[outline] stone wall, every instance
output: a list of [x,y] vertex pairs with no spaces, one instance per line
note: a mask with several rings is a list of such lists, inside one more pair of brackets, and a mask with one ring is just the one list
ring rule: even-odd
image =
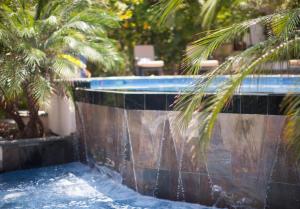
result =
[[195,115],[188,130],[182,132],[176,119],[177,112],[161,110],[145,110],[129,109],[77,102],[77,125],[80,136],[82,148],[87,151],[88,162],[109,166],[120,172],[123,177],[123,183],[141,193],[162,198],[199,203],[206,205],[215,205],[219,207],[240,208],[269,208],[273,209],[300,208],[300,166],[292,157],[286,149],[285,142],[282,138],[282,134],[285,117],[280,115],[221,113],[216,124],[208,153],[205,155],[201,154],[198,125],[201,120],[200,115]]
[[57,136],[41,138],[26,139],[12,140],[14,141],[2,140],[0,142],[0,173],[15,170],[32,168],[37,167],[46,166],[66,163],[74,161],[79,160],[77,156],[77,139],[73,136],[67,136],[63,137]]

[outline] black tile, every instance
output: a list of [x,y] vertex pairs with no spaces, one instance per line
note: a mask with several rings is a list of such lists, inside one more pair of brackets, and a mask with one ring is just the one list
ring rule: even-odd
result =
[[22,147],[19,151],[20,159],[22,159],[21,166],[22,169],[32,168],[34,167],[38,167],[42,166],[42,153],[41,146],[37,145],[35,146],[27,146]]
[[281,109],[281,104],[283,100],[284,96],[280,95],[271,95],[269,96],[268,97],[268,114],[271,115],[282,115],[283,113]]
[[141,110],[145,109],[145,95],[143,94],[125,94],[125,108],[128,109],[134,109]]
[[170,193],[175,192],[176,194],[176,191],[170,191],[170,171],[165,170],[161,170],[159,171],[158,180],[158,186],[155,191],[155,193],[154,195],[159,198],[167,199],[171,199],[172,194]]
[[[58,164],[66,163],[65,158],[66,160],[65,155],[72,155],[72,152],[68,152],[64,149],[66,149],[66,142],[64,141],[55,141],[57,142],[52,142],[44,143],[41,147],[41,153],[42,165],[45,166],[53,165]],[[55,153],[55,155],[52,154]]]
[[166,110],[167,107],[166,94],[146,94],[145,97],[145,109],[150,110]]
[[241,113],[241,96],[239,95],[234,95],[230,101],[225,106],[222,111],[224,113]]
[[170,95],[166,95],[166,109],[169,110],[174,110],[175,103],[179,96],[174,94],[168,94]]
[[74,81],[73,84],[73,88],[90,88],[90,82],[88,81]]
[[75,100],[77,100],[81,102],[85,102],[83,103],[87,102],[87,92],[82,90],[78,90],[80,91],[79,96],[79,98],[75,98]]
[[103,93],[101,92],[96,92],[94,96],[94,104],[101,105],[102,101]]
[[142,190],[141,192],[146,195],[153,196],[155,191],[155,187],[157,178],[157,174],[158,170],[156,169],[143,169],[143,181],[141,182],[142,184]]
[[115,107],[124,108],[125,106],[124,102],[126,101],[124,99],[125,95],[121,93],[117,93],[119,94],[115,94]]
[[246,114],[267,114],[268,106],[268,97],[266,96],[248,95],[243,95],[241,98],[241,113]]
[[85,97],[85,102],[87,103],[94,104],[94,98],[93,100],[94,96],[94,95],[92,91],[86,91],[85,94],[84,99]]
[[298,185],[289,184],[275,183],[271,183],[267,192],[267,209],[293,209],[300,208],[300,186]]
[[75,90],[74,93],[74,100],[80,102],[81,98],[81,90]]
[[98,100],[99,92],[95,91],[91,91],[92,98],[91,98],[92,100],[92,104],[97,104]]
[[110,93],[105,92],[101,93],[102,97],[101,100],[102,98],[101,105],[102,105],[114,107],[116,103],[116,94],[114,93]]
[[200,202],[200,175],[199,173],[183,172],[182,174],[182,178],[184,189],[185,195],[185,199],[187,202],[198,203]]
[[75,101],[80,102],[89,103],[93,103],[94,101],[94,97],[93,99],[95,92],[83,90],[84,89],[77,89],[74,94],[75,98],[74,97]]

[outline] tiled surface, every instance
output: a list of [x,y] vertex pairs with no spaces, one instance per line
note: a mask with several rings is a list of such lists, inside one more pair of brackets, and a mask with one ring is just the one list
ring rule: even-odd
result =
[[0,172],[13,171],[11,170],[25,169],[37,167],[53,165],[66,163],[78,160],[74,154],[75,153],[74,140],[75,140],[73,136],[66,137],[59,138],[54,136],[55,140],[49,139],[50,140],[44,139],[31,139],[19,141],[11,142],[10,141],[6,142],[5,141],[1,142],[2,155],[3,163],[1,168],[0,166]]
[[271,183],[270,186],[268,193],[267,205],[266,209],[293,209],[300,208],[300,186],[298,185],[291,184],[277,183]]
[[[174,106],[179,95],[173,94],[154,93],[152,94],[127,93],[117,92],[114,93],[110,92],[105,92],[79,89],[75,91],[75,97],[76,101],[112,107],[116,107],[134,110],[174,110]],[[224,113],[240,113],[245,114],[278,115],[282,115],[282,109],[280,105],[282,101],[283,97],[282,95],[275,95],[235,95],[225,106],[222,111]]]
[[[127,109],[78,102],[77,106],[84,120],[80,124],[81,137],[86,139],[88,151],[88,155],[93,157],[96,162],[110,166],[119,171],[123,177],[123,183],[144,194],[170,199],[187,201],[210,205],[217,201],[220,207],[225,207],[231,204],[237,204],[242,208],[263,208],[267,200],[270,205],[281,204],[276,196],[280,192],[281,184],[288,184],[293,186],[284,188],[294,196],[299,184],[300,165],[291,159],[290,152],[283,149],[286,141],[281,139],[286,117],[280,115],[252,114],[221,113],[216,123],[207,155],[201,154],[201,147],[199,141],[199,124],[202,120],[200,114],[195,114],[189,127],[186,131],[182,131],[177,121],[178,112],[174,111]],[[249,104],[268,104],[268,98],[257,98]],[[298,201],[297,198],[287,198],[288,201]],[[276,185],[270,187],[271,183]]]

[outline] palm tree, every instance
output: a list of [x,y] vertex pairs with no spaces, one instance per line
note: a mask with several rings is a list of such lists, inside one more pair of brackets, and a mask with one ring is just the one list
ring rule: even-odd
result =
[[[20,137],[41,137],[44,133],[43,125],[38,115],[41,104],[45,103],[55,91],[55,80],[68,78],[79,70],[80,66],[73,60],[78,56],[82,56],[90,62],[96,63],[103,68],[110,69],[116,69],[118,64],[122,62],[121,57],[117,49],[115,41],[109,38],[107,31],[111,28],[118,27],[118,19],[106,9],[105,5],[87,0],[36,0],[28,1],[22,0],[12,1],[8,1],[0,3],[0,60],[1,64],[0,73],[0,107],[10,116],[16,121],[20,132]],[[18,114],[18,103],[20,98],[24,98],[28,107],[29,113],[29,122],[25,125]]]
[[[218,14],[222,13],[226,8],[230,10],[237,9],[241,9],[241,7],[246,7],[247,10],[251,10],[252,14],[251,16],[256,14],[268,14],[273,11],[277,10],[278,8],[285,9],[298,6],[300,2],[293,0],[234,0],[199,0],[199,4],[202,6],[199,9],[199,20],[201,23],[203,29],[209,30],[213,27],[213,23],[216,21]],[[160,21],[164,21],[181,8],[184,4],[188,4],[190,2],[187,0],[161,0],[158,5]],[[243,12],[243,16],[247,17]]]
[[[201,21],[202,28],[207,29],[207,30],[211,28],[213,22],[218,14],[222,8],[230,6],[232,4],[237,3],[243,1],[241,0],[208,0],[206,1],[200,1],[198,2],[203,4],[201,6],[201,10],[199,7],[199,18]],[[160,21],[164,22],[171,14],[176,12],[184,3],[189,1],[181,0],[163,0],[159,2],[158,8],[160,15]]]
[[[248,32],[251,26],[258,24],[264,25],[267,30],[268,36],[266,40],[257,44],[234,56],[227,60],[216,69],[205,74],[204,78],[198,81],[191,92],[181,96],[176,105],[181,112],[179,118],[184,129],[192,117],[193,113],[200,110],[203,114],[204,118],[201,124],[201,143],[205,151],[210,141],[212,131],[218,115],[228,103],[243,81],[249,74],[262,74],[264,64],[268,62],[287,60],[293,58],[299,58],[300,42],[299,32],[300,20],[300,9],[294,1],[281,1],[287,8],[286,10],[275,12],[271,14],[242,22],[233,24],[228,27],[219,29],[193,42],[190,50],[185,60],[188,73],[197,74],[201,68],[201,61],[207,59],[220,46],[225,43],[243,35]],[[290,144],[300,153],[300,129],[299,131],[300,97],[287,96],[283,103],[283,107],[289,119],[285,132],[290,140]],[[207,96],[205,92],[210,83],[219,76],[226,74],[230,74],[230,76],[218,89],[213,95]],[[174,5],[179,0],[171,0],[165,5]],[[169,12],[173,10],[165,10]],[[167,17],[168,13],[164,15]]]

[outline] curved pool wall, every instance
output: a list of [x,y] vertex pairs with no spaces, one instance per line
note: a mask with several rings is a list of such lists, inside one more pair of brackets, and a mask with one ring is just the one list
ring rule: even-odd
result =
[[201,120],[201,114],[195,114],[188,130],[181,132],[176,121],[177,112],[173,110],[172,105],[178,92],[183,91],[198,78],[178,76],[179,77],[127,77],[88,79],[78,80],[74,83],[77,88],[75,92],[77,128],[81,139],[81,146],[89,163],[105,165],[118,171],[123,178],[123,183],[140,193],[161,198],[233,208],[264,208],[279,209],[300,208],[300,169],[299,162],[295,162],[291,153],[287,151],[285,141],[282,136],[286,117],[280,112],[280,104],[284,96],[289,92],[296,94],[300,93],[299,76],[271,76],[249,77],[240,89],[219,116],[215,126],[209,150],[205,159],[201,153],[199,143],[199,131],[197,127]]

